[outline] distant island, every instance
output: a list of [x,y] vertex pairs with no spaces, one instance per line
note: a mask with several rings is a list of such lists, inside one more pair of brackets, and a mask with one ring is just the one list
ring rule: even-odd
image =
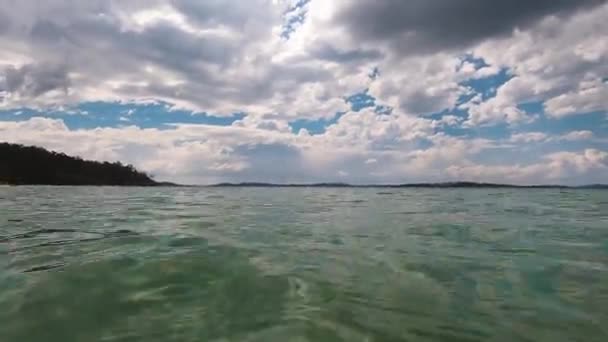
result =
[[169,183],[158,183],[145,173],[139,171],[130,165],[124,165],[118,161],[114,163],[90,161],[37,147],[6,143],[0,143],[0,184],[19,185],[91,185],[100,186],[104,185],[121,186],[148,186],[173,185]]
[[[152,177],[130,165],[125,165],[120,162],[102,162],[86,160],[38,147],[6,143],[0,143],[0,184],[17,185],[72,185],[113,186],[185,186],[167,182],[156,182]],[[303,184],[301,183],[287,184],[256,182],[242,182],[240,183],[220,183],[201,187],[232,187],[303,188],[511,188],[534,189],[608,189],[608,184],[595,184],[580,186],[550,185],[519,185],[471,182],[416,183],[398,184],[366,184],[362,185],[332,182]]]
[[255,182],[244,182],[242,183],[221,183],[212,185],[209,187],[260,187],[309,188],[510,188],[533,189],[608,189],[608,185],[602,184],[596,184],[580,186],[552,185],[520,185],[489,183],[467,182],[420,183],[392,184],[364,184],[360,185],[344,183],[336,183],[286,184]]

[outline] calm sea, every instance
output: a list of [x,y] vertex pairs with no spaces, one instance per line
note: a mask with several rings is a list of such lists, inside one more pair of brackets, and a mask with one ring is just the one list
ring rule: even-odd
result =
[[543,341],[608,341],[608,190],[415,189],[133,188],[77,187],[0,187],[0,342],[135,341]]

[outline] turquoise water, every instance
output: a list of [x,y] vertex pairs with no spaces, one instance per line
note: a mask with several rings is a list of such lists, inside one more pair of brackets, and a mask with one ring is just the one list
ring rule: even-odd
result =
[[140,188],[0,187],[0,342],[75,341],[561,341],[608,341],[608,191],[576,190],[442,189],[386,189]]

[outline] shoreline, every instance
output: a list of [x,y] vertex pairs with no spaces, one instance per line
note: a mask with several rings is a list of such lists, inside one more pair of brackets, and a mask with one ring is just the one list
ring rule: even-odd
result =
[[446,183],[377,184],[362,184],[330,183],[292,184],[262,183],[224,183],[205,185],[196,185],[180,184],[168,182],[157,182],[159,183],[146,185],[138,184],[28,184],[22,183],[18,184],[4,183],[0,183],[0,186],[20,187],[25,186],[58,187],[113,187],[136,188],[246,188],[326,188],[379,189],[510,189],[547,190],[551,189],[558,190],[608,190],[608,184],[594,184],[577,186],[557,185],[524,185],[502,184],[462,182]]

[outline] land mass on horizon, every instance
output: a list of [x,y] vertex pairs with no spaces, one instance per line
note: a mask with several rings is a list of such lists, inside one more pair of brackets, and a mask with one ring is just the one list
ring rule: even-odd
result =
[[[115,186],[189,186],[166,182],[156,182],[152,177],[130,165],[125,165],[120,162],[102,162],[86,160],[61,153],[50,151],[40,147],[6,143],[0,143],[0,184],[17,185],[81,185],[102,186],[106,185]],[[354,184],[335,182],[311,183],[280,183],[258,182],[221,183],[205,186],[209,187],[252,187],[317,188],[514,188],[537,189],[566,189],[573,188],[608,189],[608,184],[595,184],[580,186],[552,185],[519,185],[492,183],[457,181],[459,182],[386,184]]]
[[166,184],[154,181],[150,176],[136,169],[130,165],[124,165],[119,162],[104,162],[90,161],[37,147],[6,143],[0,143],[0,184],[19,185],[94,185],[101,186],[105,185],[126,186],[157,186]]
[[555,185],[522,185],[476,182],[468,182],[460,181],[458,182],[419,183],[387,184],[368,184],[330,183],[283,183],[248,182],[236,183],[221,183],[210,185],[210,187],[264,187],[287,188],[304,188],[308,187],[327,188],[510,188],[533,189],[581,189],[585,188],[594,189],[608,189],[608,184],[594,184],[579,186]]

